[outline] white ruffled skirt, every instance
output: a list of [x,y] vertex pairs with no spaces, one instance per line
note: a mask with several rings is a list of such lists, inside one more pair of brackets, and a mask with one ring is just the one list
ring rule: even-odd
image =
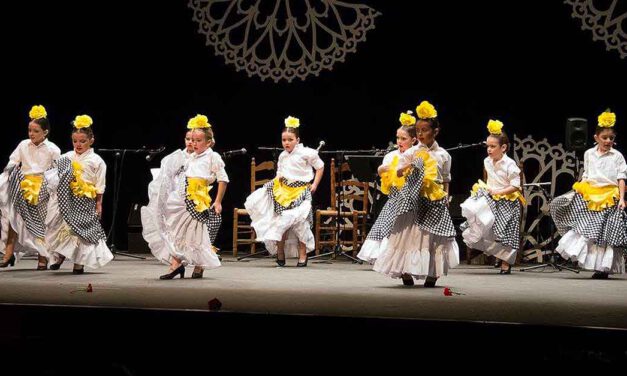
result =
[[305,200],[298,206],[292,209],[283,211],[280,215],[275,213],[273,203],[265,186],[256,190],[248,196],[244,205],[251,218],[251,223],[256,233],[257,240],[264,242],[267,250],[273,255],[277,253],[277,243],[281,241],[286,232],[288,233],[284,248],[285,256],[289,258],[294,258],[299,257],[298,246],[300,242],[304,243],[308,253],[315,249],[315,239],[308,218],[312,208],[310,200]]
[[[25,222],[13,204],[9,199],[9,174],[6,170],[0,176],[0,223],[2,227],[0,237],[0,253],[4,253],[7,244],[9,228],[11,228],[17,233],[14,249],[14,254],[17,260],[24,256],[36,255],[49,258],[48,246],[47,242],[48,232],[45,238],[37,238],[28,230]],[[54,180],[56,170],[49,170],[44,175],[48,185],[47,189],[50,195],[47,204],[46,226],[50,220],[52,212],[57,205],[56,200],[56,195],[52,194],[55,188],[50,182]]]
[[[187,210],[185,199],[185,192],[184,175],[182,181],[179,185],[179,189],[171,192],[167,200],[165,210],[165,222],[166,230],[159,242],[164,241],[163,247],[155,253],[156,257],[165,262],[169,262],[171,257],[176,257],[185,265],[201,267],[205,269],[212,269],[222,266],[218,257],[212,250],[212,246],[207,225],[193,218]],[[150,239],[152,231],[149,223],[148,236]]]
[[379,256],[374,265],[373,270],[393,278],[399,278],[404,274],[408,274],[417,279],[429,277],[438,278],[447,274],[449,269],[459,265],[459,248],[454,238],[445,237],[432,234],[414,225],[414,213],[408,212],[397,219],[392,232],[389,238],[386,250]]
[[622,249],[614,248],[611,246],[600,246],[588,239],[572,230],[564,234],[561,238],[556,249],[563,258],[576,261],[583,269],[614,274],[621,274],[625,273],[625,261]]
[[471,198],[466,199],[461,205],[462,214],[467,220],[468,227],[462,233],[463,239],[466,245],[470,248],[479,250],[488,255],[493,256],[510,264],[514,264],[516,260],[517,250],[511,247],[496,241],[493,227],[495,220],[494,215],[485,197]]

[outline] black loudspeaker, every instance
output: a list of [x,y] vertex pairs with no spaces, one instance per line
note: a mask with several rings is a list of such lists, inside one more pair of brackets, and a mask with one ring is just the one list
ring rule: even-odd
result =
[[150,251],[147,242],[143,238],[142,234],[141,213],[141,206],[135,202],[131,207],[128,218],[127,222],[128,246],[128,253],[149,253]]
[[568,118],[566,123],[565,142],[565,149],[571,151],[583,151],[587,149],[588,131],[588,123],[586,119],[582,118]]

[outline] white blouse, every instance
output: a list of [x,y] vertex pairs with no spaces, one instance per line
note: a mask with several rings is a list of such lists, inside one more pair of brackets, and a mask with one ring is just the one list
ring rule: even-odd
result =
[[402,155],[398,167],[399,170],[409,166],[413,161],[415,157],[415,153],[421,149],[426,149],[431,157],[436,160],[438,167],[438,175],[436,182],[441,183],[449,183],[451,180],[451,176],[450,172],[451,168],[451,155],[443,148],[439,147],[438,143],[435,140],[430,148],[423,144],[419,143],[406,150]]
[[228,176],[225,170],[225,164],[220,155],[212,150],[210,147],[201,154],[194,153],[186,160],[185,176],[190,177],[194,177],[207,179],[209,184],[211,184],[217,180],[219,182],[229,182]]
[[312,169],[318,170],[324,167],[324,163],[320,158],[316,150],[306,147],[301,144],[297,144],[291,154],[284,150],[280,155],[278,161],[278,167],[277,176],[286,178],[287,180],[309,182],[315,177]]
[[487,177],[486,183],[490,188],[498,190],[504,189],[513,186],[519,188],[521,184],[520,175],[520,170],[515,161],[505,154],[504,154],[501,159],[495,162],[489,157],[484,158],[484,166]]
[[382,166],[389,166],[393,161],[394,157],[398,156],[400,159],[400,156],[403,154],[397,149],[395,150],[390,152],[385,155],[382,162]]
[[97,194],[104,194],[106,185],[106,165],[103,159],[91,148],[81,154],[76,154],[74,150],[63,154],[73,161],[80,163],[83,168],[82,178],[88,183],[95,186]]
[[47,139],[46,139],[38,145],[33,144],[29,138],[21,142],[10,156],[8,167],[21,164],[22,174],[27,175],[42,174],[52,166],[53,161],[57,160],[60,156],[60,149],[53,143]]
[[590,182],[594,186],[605,186],[610,185],[617,186],[619,179],[627,180],[627,165],[624,156],[618,151],[612,148],[606,153],[601,154],[595,147],[586,151],[584,155],[584,171],[582,180]]

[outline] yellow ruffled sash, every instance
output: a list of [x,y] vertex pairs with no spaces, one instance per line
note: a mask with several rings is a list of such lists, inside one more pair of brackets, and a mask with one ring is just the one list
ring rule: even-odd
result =
[[26,202],[33,206],[38,204],[39,200],[39,195],[43,181],[43,175],[25,175],[23,180],[20,183],[20,187],[22,191],[22,194]]
[[203,178],[187,177],[187,199],[191,200],[195,205],[195,210],[198,212],[202,212],[209,209],[212,201],[209,192],[212,187],[208,185],[208,181]]
[[446,197],[447,193],[443,190],[443,185],[437,182],[438,170],[437,161],[431,157],[427,150],[422,149],[415,154],[416,158],[422,158],[424,165],[424,177],[420,192],[420,195],[432,201],[438,201]]
[[87,183],[82,177],[83,171],[83,167],[80,163],[76,161],[72,161],[72,167],[73,171],[74,179],[70,184],[70,188],[73,194],[77,197],[83,196],[88,198],[95,199],[97,195],[96,188],[93,184]]
[[620,199],[619,187],[611,185],[599,187],[592,186],[589,182],[577,182],[573,184],[573,188],[577,193],[581,194],[589,209],[593,211],[600,211],[615,206],[616,200]]
[[298,187],[291,187],[284,183],[283,180],[277,177],[273,181],[273,196],[276,202],[278,202],[281,206],[285,207],[289,207],[290,204],[300,197],[309,185]]
[[[503,199],[513,201],[520,200],[521,204],[526,205],[526,201],[523,195],[520,191],[516,191],[505,195],[491,195],[492,198],[497,201]],[[471,191],[471,196],[475,196],[480,189],[484,189],[487,191],[489,187],[484,181],[480,179],[477,183],[474,184]]]
[[397,169],[399,161],[399,155],[393,157],[393,159],[387,171],[383,172],[381,175],[381,192],[389,196],[392,186],[400,190],[404,186],[406,181],[406,177],[410,170],[408,169],[400,178],[397,174]]

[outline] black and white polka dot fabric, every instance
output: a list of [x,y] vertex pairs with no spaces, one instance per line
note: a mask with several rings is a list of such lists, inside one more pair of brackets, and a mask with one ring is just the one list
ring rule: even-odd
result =
[[[506,199],[494,200],[490,194],[484,189],[480,189],[475,196],[470,198],[477,200],[481,197],[485,197],[495,219],[492,229],[494,233],[496,241],[513,249],[518,249],[520,246],[520,222],[522,215],[522,208],[519,200],[511,201]],[[465,229],[466,222],[462,225]]]
[[45,238],[46,228],[45,222],[47,214],[47,206],[50,195],[49,195],[47,182],[44,178],[41,186],[37,205],[30,205],[24,198],[20,184],[24,180],[24,176],[18,166],[14,166],[9,169],[9,200],[14,206],[24,222],[28,231],[37,238]]
[[[275,213],[280,215],[284,211],[292,209],[297,207],[301,205],[304,201],[312,199],[310,188],[306,188],[303,192],[298,198],[293,201],[286,207],[277,202],[274,196],[273,188],[274,186],[274,180],[271,180],[264,185],[273,203]],[[281,183],[289,187],[296,188],[306,186],[308,186],[309,182],[297,181],[289,182],[285,179],[281,177]]]
[[602,246],[610,245],[608,246],[623,248],[627,247],[627,214],[616,205],[601,211],[593,211],[588,209],[587,205],[582,196],[578,193],[572,191],[554,199],[550,205],[551,215],[559,233],[563,235],[569,231],[572,230],[586,238],[594,241],[595,244]]
[[96,212],[96,200],[84,196],[78,197],[74,195],[69,185],[74,179],[71,159],[66,156],[58,159],[58,168],[59,184],[57,191],[59,210],[65,222],[67,223],[74,233],[87,242],[94,244],[98,244],[100,240],[106,240],[106,235],[102,227]]
[[[192,218],[206,225],[209,235],[211,243],[214,244],[216,238],[222,221],[221,214],[217,214],[212,208],[202,211],[204,212],[199,212],[195,209],[195,205],[193,201],[188,199],[186,195],[185,196],[186,211],[192,216]],[[184,193],[187,191],[187,179],[185,179]]]
[[372,240],[380,241],[390,236],[394,224],[396,219],[400,202],[399,197],[399,192],[395,187],[391,187],[388,199],[381,210],[370,231],[367,236],[367,239]]
[[422,229],[432,234],[447,237],[453,237],[456,235],[455,228],[453,224],[447,204],[447,198],[437,201],[432,201],[423,197],[419,197],[419,204],[414,221],[414,224],[418,226]]
[[398,216],[409,212],[413,212],[414,218],[414,224],[423,230],[435,235],[446,237],[454,237],[456,233],[448,208],[446,197],[438,201],[432,201],[420,195],[420,191],[424,177],[423,163],[422,159],[417,159],[412,162],[413,171],[407,176],[405,184],[399,193]]
[[397,216],[399,216],[409,212],[417,210],[419,205],[420,191],[424,177],[423,160],[421,159],[417,159],[412,162],[412,170],[406,178],[404,185],[398,194],[398,201]]

